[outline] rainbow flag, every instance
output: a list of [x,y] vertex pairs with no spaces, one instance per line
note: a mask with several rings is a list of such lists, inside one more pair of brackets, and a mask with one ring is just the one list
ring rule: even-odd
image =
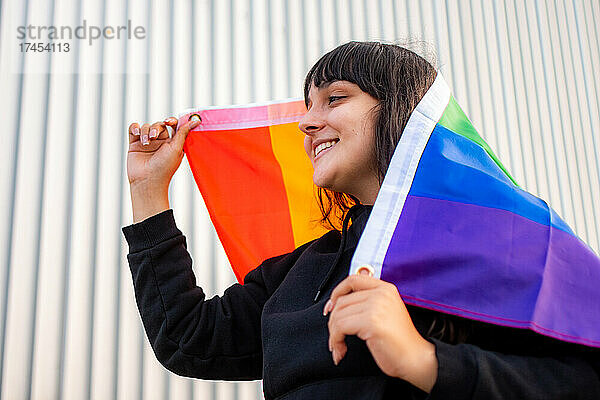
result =
[[[572,231],[544,201],[522,190],[479,135],[452,96],[442,77],[439,73],[434,83],[413,112],[402,135],[351,264],[350,274],[366,264],[372,267],[376,276],[395,284],[406,303],[493,324],[528,329],[562,340],[600,348],[600,259]],[[325,232],[319,224],[320,213],[313,194],[312,168],[303,148],[303,135],[296,125],[306,110],[302,100],[184,112],[179,123],[185,123],[196,113],[203,121],[186,139],[185,152],[217,232],[239,281],[266,258],[285,253]]]
[[202,122],[188,135],[184,148],[195,180],[202,194],[214,226],[238,280],[242,282],[245,275],[267,258],[286,253],[327,232],[318,222],[321,215],[313,192],[312,167],[303,147],[304,134],[298,129],[298,122],[307,110],[302,99],[282,102],[239,107],[213,108],[197,111],[186,111],[179,117],[179,124],[185,123],[193,116],[200,117]]
[[371,265],[377,277],[396,284],[403,299],[407,303],[467,318],[511,327],[526,328],[548,336],[589,346],[600,347],[600,259],[560,218],[544,201],[519,188],[489,147],[478,134],[453,97],[440,74],[413,112],[405,128],[352,261],[350,274],[363,265]]

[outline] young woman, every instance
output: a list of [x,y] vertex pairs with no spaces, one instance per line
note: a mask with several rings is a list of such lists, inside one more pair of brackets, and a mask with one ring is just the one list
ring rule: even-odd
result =
[[475,322],[405,305],[395,286],[367,275],[348,276],[349,264],[401,133],[411,113],[436,77],[436,70],[417,54],[396,45],[352,42],[339,47],[322,57],[307,75],[304,91],[307,111],[299,126],[305,134],[305,149],[314,169],[314,182],[319,188],[324,223],[342,224],[341,232],[335,229],[287,254],[268,259],[247,275],[243,285],[234,284],[221,296],[207,300],[201,288],[196,286],[184,237],[176,226],[168,200],[168,183],[181,162],[186,134],[199,123],[191,122],[179,127],[170,139],[165,126],[176,127],[175,117],[150,125],[131,124],[129,131],[128,175],[131,189],[134,224],[122,229],[130,247],[129,259],[138,306],[150,342],[160,363],[175,373],[196,378],[234,380],[263,379],[266,399],[495,398],[600,398],[597,356],[588,349],[546,338],[532,332]]

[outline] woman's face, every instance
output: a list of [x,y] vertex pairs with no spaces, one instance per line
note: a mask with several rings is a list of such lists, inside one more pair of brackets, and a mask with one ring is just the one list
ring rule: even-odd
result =
[[355,196],[364,204],[373,204],[379,188],[379,184],[374,167],[374,108],[379,101],[361,90],[356,84],[346,81],[334,81],[319,88],[312,84],[308,98],[308,111],[299,123],[299,127],[306,135],[304,141],[305,150],[314,168],[313,181],[317,186]]

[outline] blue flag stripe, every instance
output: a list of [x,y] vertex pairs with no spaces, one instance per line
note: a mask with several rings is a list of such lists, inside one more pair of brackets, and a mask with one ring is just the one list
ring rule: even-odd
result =
[[433,131],[422,156],[410,191],[411,195],[447,200],[506,210],[544,225],[553,226],[574,236],[571,230],[554,211],[550,209],[544,201],[517,187],[480,146],[468,139],[438,124]]

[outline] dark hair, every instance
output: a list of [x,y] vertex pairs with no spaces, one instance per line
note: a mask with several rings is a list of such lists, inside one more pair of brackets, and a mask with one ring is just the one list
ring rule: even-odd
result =
[[[375,126],[375,142],[373,148],[374,165],[368,167],[373,168],[381,185],[400,137],[410,115],[435,79],[437,71],[429,62],[414,52],[398,45],[375,42],[350,42],[339,46],[321,57],[307,74],[304,85],[304,97],[307,104],[309,91],[312,84],[318,87],[334,81],[342,80],[351,82],[380,102],[374,110]],[[353,205],[360,202],[352,196],[318,187],[317,196],[322,215],[321,223],[337,230],[347,210]]]

